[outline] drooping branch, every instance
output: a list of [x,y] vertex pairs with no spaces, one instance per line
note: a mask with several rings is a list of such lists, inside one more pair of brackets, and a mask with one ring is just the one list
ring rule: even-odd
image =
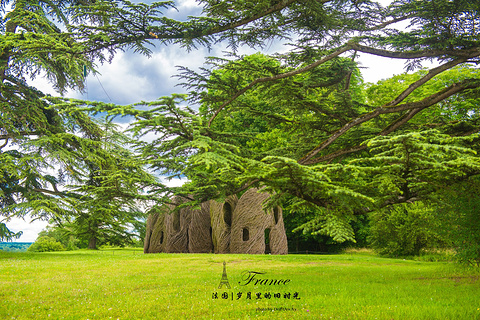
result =
[[[111,50],[134,43],[138,44],[143,41],[158,40],[165,42],[186,40],[207,38],[230,30],[234,30],[269,16],[286,8],[299,0],[281,0],[276,4],[256,14],[251,15],[235,21],[226,23],[220,23],[211,19],[202,18],[198,20],[192,20],[188,22],[181,22],[170,19],[163,19],[153,18],[151,22],[155,22],[161,21],[162,25],[158,26],[149,26],[145,17],[148,15],[151,8],[146,12],[135,12],[140,16],[130,18],[125,16],[128,12],[121,14],[120,9],[115,7],[112,3],[112,12],[115,12],[120,21],[132,25],[135,29],[128,29],[128,36],[119,37],[120,33],[111,31],[111,27],[105,28],[102,26],[82,26],[82,30],[88,38],[89,33],[94,34],[97,30],[101,33],[109,33],[114,36],[108,41],[102,42],[96,42],[81,54],[90,54],[105,49]],[[142,18],[142,26],[134,22],[135,18]],[[320,3],[326,3],[332,0],[321,0]],[[95,15],[95,11],[89,13]],[[94,38],[99,38],[95,35]],[[159,6],[158,4],[153,6]],[[165,4],[159,5],[164,6]]]
[[21,131],[19,132],[12,133],[10,134],[0,135],[0,139],[3,140],[8,140],[8,139],[17,137],[22,136],[36,136],[40,134],[39,132],[35,131],[30,131],[32,132],[26,131]]
[[[322,162],[330,161],[343,155],[345,155],[367,149],[367,144],[361,144],[359,145],[343,149],[318,158],[312,159],[302,164],[310,165]],[[385,136],[391,133],[406,123],[411,119],[418,113],[425,108],[418,108],[410,110],[405,114],[398,119],[393,123],[388,126],[376,135],[381,136]]]
[[[461,58],[449,62],[434,69],[430,70],[428,74],[412,84],[396,98],[392,101],[383,106],[386,107],[397,104],[406,98],[409,94],[432,78],[436,75],[461,63],[465,62],[466,58]],[[343,155],[363,150],[368,147],[364,144],[340,150],[322,157],[310,160],[303,163],[303,164],[308,165],[326,161],[330,161],[342,155]],[[377,135],[387,135],[394,131],[411,119],[419,112],[428,106],[418,108],[409,110],[406,114],[383,130]]]
[[247,183],[235,190],[232,194],[237,194],[250,188],[251,186],[260,181],[260,179],[256,178],[258,179],[253,179],[253,180]]
[[395,18],[391,20],[386,21],[368,29],[365,31],[373,31],[380,30],[392,24],[393,24],[404,21],[411,18],[413,16],[412,14],[410,15],[403,16],[401,17]]
[[46,189],[38,188],[34,188],[36,189],[31,189],[35,192],[43,193],[52,195],[56,196],[65,197],[65,194],[62,192],[57,191],[53,191]]
[[[218,26],[206,31],[201,35],[212,35],[237,28],[262,18],[271,14],[282,10],[292,3],[299,2],[298,0],[284,0],[264,11],[250,17],[247,17],[238,21],[223,25]],[[326,3],[332,0],[321,0],[320,3]]]
[[9,138],[4,138],[5,142],[0,146],[0,149],[2,149],[8,144],[9,140]]
[[406,103],[404,104],[392,107],[387,107],[383,106],[377,108],[373,111],[356,118],[351,121],[335,132],[306,155],[298,161],[301,164],[306,164],[316,155],[327,147],[352,128],[368,121],[382,114],[396,113],[413,109],[421,109],[429,107],[455,94],[468,89],[472,89],[480,87],[480,80],[465,80],[454,84],[436,93],[417,102]]
[[401,117],[391,124],[389,125],[380,132],[379,135],[385,136],[393,132],[406,123],[411,119],[418,113],[427,107],[423,107],[423,108],[412,109],[410,110],[405,114]]
[[303,163],[301,164],[305,165],[309,165],[318,163],[323,162],[331,161],[336,158],[340,157],[340,156],[364,150],[367,148],[367,144],[363,144],[344,149],[334,152],[322,157],[313,159]]

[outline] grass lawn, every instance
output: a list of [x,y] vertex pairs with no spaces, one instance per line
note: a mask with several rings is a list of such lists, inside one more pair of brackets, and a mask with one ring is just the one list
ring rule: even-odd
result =
[[[278,319],[480,319],[480,271],[468,270],[452,263],[428,262],[382,258],[369,254],[315,255],[290,255],[284,256],[256,255],[172,254],[144,254],[138,250],[106,250],[102,251],[79,251],[56,253],[9,253],[0,251],[0,319],[249,319],[253,318]],[[221,282],[224,260],[230,287],[218,288]],[[274,285],[265,279],[281,282]],[[252,275],[254,281],[244,285]],[[263,274],[244,273],[252,270]]]

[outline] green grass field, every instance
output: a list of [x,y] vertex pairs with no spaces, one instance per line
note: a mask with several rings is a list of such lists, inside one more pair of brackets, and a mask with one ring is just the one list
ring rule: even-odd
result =
[[[313,255],[291,255],[285,256],[255,255],[171,254],[143,254],[138,250],[105,250],[101,251],[79,251],[56,253],[14,253],[0,252],[0,319],[249,319],[253,318],[278,319],[480,319],[480,272],[466,269],[452,263],[428,262],[382,258],[369,254]],[[263,272],[254,277],[261,279],[291,280],[277,285],[248,284],[243,286],[244,271]],[[230,288],[218,289],[222,278],[223,261],[225,261]],[[293,299],[296,292],[299,299]]]

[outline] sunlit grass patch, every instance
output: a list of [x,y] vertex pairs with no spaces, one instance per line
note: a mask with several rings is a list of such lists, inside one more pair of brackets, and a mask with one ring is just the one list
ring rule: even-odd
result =
[[[480,296],[479,275],[477,271],[460,268],[451,263],[444,263],[382,258],[367,253],[334,255],[289,255],[285,256],[259,255],[169,254],[143,254],[138,250],[109,250],[79,251],[56,253],[0,253],[0,319],[217,319],[248,319],[252,318],[277,319],[413,319],[474,319],[480,317],[478,296]],[[244,271],[256,271],[261,279],[288,279],[287,285],[242,284]],[[218,288],[222,277],[224,260],[230,288]],[[296,292],[299,299],[292,298]]]

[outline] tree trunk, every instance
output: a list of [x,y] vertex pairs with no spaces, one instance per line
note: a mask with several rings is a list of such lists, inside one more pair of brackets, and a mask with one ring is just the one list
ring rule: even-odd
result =
[[88,249],[93,250],[97,250],[96,244],[97,238],[94,236],[92,236],[89,240]]

